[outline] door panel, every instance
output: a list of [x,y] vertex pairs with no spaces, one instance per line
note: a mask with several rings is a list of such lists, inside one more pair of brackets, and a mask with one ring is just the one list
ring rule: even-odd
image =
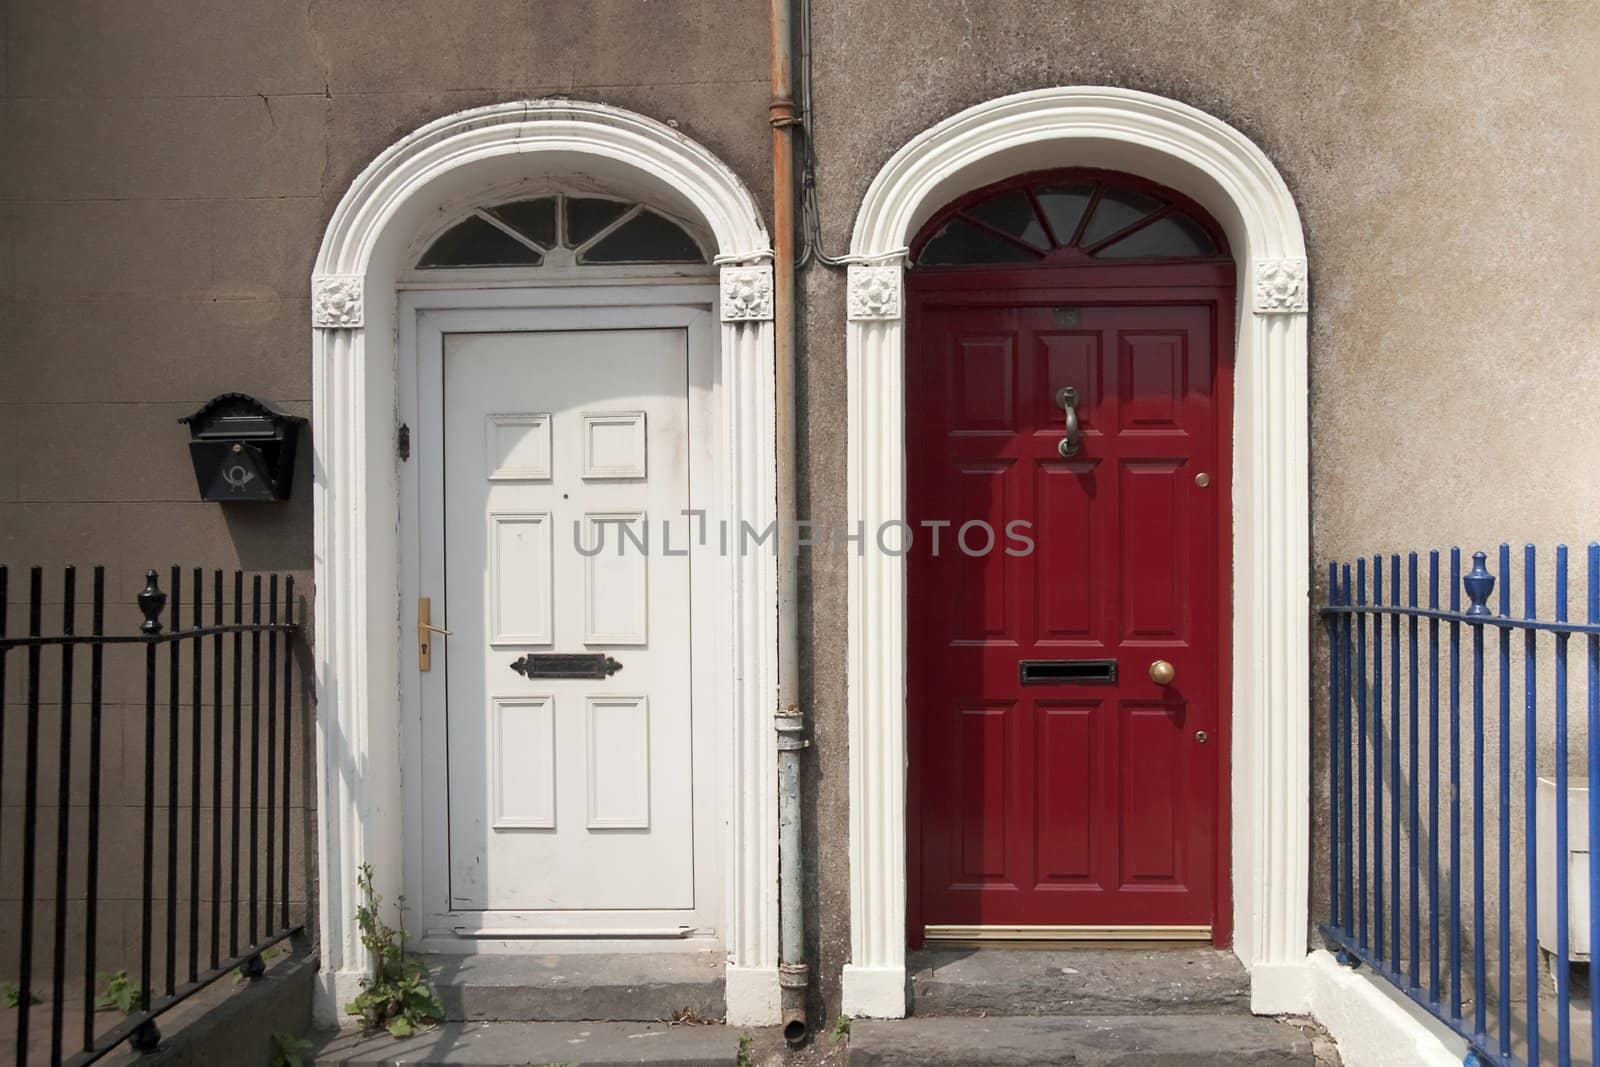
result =
[[[537,929],[541,912],[557,927],[649,926],[648,915],[688,912],[696,907],[694,721],[690,698],[690,558],[648,540],[689,506],[688,341],[682,328],[445,334],[441,363],[444,596],[451,635],[442,643],[445,705],[423,713],[444,716],[448,807],[448,858],[448,903],[451,911],[514,913]],[[527,653],[607,653],[623,666],[604,679],[524,678],[510,664]]]
[[[917,921],[930,926],[1210,926],[1215,918],[1218,822],[1219,707],[1224,681],[1219,635],[1226,553],[1216,533],[1228,494],[1220,438],[1216,304],[1083,306],[1069,330],[1050,306],[960,304],[959,294],[930,291],[913,296],[913,335],[908,350],[908,512],[917,536],[908,561],[911,638],[909,682]],[[1117,682],[1021,683],[1021,660],[1116,660]],[[1055,393],[1065,385],[1077,389],[1081,450],[1068,459],[1058,453],[1066,422]],[[1001,535],[995,551],[973,557],[950,537],[970,520],[985,520]],[[1005,529],[1014,519],[1030,522],[1034,552],[1006,553]],[[1157,658],[1177,666],[1175,682],[1158,686],[1147,673]],[[926,523],[944,524],[937,554]],[[1212,475],[1209,488],[1195,484],[1200,471]]]
[[1037,787],[1032,815],[1035,826],[1035,846],[1038,859],[1035,881],[1042,884],[1081,883],[1093,875],[1093,850],[1097,837],[1095,791],[1097,774],[1095,732],[1103,712],[1100,702],[1053,702],[1039,699],[1036,703],[1034,770]]

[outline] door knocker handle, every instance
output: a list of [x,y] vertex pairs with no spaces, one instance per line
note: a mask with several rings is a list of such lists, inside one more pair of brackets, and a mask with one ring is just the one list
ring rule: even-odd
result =
[[1058,390],[1055,397],[1056,404],[1063,409],[1065,417],[1065,435],[1058,444],[1058,454],[1065,459],[1074,457],[1080,451],[1081,436],[1077,408],[1079,401],[1078,392],[1075,387],[1065,386]]

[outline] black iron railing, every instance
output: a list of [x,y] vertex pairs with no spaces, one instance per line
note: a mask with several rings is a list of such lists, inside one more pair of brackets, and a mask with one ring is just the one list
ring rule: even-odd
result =
[[[7,1000],[15,1000],[15,1062],[89,1064],[126,1041],[142,1052],[157,1047],[161,1014],[234,970],[251,979],[263,974],[262,952],[299,931],[305,886],[291,887],[292,864],[307,835],[294,832],[294,813],[304,811],[305,744],[304,645],[292,576],[250,575],[212,571],[208,605],[203,570],[193,569],[186,602],[182,568],[172,567],[166,593],[151,569],[136,597],[108,600],[104,567],[94,567],[90,597],[80,601],[76,568],[64,568],[57,602],[38,566],[29,570],[23,633],[9,633],[8,568],[0,566],[0,793],[0,871],[12,871],[0,908],[13,912],[16,940],[0,960]],[[89,634],[79,633],[79,612],[90,613]],[[87,653],[87,680],[79,674],[81,653]]]

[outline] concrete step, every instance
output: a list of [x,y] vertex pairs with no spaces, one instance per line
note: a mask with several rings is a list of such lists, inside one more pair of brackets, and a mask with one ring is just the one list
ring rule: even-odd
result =
[[1234,954],[1205,947],[1174,947],[1164,948],[980,949],[936,949],[912,953],[908,961],[914,1016],[1008,1016],[1249,1014],[1249,975]]
[[1254,1017],[1230,1015],[1192,1016],[1050,1016],[966,1018],[917,1018],[889,1021],[857,1020],[851,1024],[848,1067],[1066,1067],[1274,1067],[1317,1063],[1312,1038],[1297,1026]]
[[316,1067],[365,1067],[469,1065],[476,1067],[538,1067],[545,1065],[616,1067],[645,1063],[679,1067],[731,1067],[738,1062],[740,1032],[718,1025],[668,1026],[664,1024],[593,1023],[456,1022],[399,1041],[383,1033],[322,1035],[314,1050]]
[[621,955],[606,954],[431,956],[426,958],[431,980],[450,1021],[611,1021],[634,1022],[667,1021],[686,1013],[699,1020],[721,1020],[725,1014],[723,959],[716,953],[662,953]]

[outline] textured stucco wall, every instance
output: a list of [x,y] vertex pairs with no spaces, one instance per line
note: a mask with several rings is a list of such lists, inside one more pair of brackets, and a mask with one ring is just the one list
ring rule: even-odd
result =
[[[328,216],[359,170],[393,141],[442,114],[493,101],[559,94],[616,104],[674,124],[727,161],[763,205],[771,199],[767,162],[767,36],[765,6],[737,0],[653,3],[636,0],[194,0],[132,5],[86,0],[11,0],[0,5],[0,563],[13,566],[10,633],[21,628],[18,567],[45,565],[49,595],[59,602],[61,564],[107,565],[111,629],[130,630],[140,619],[132,603],[146,567],[197,566],[292,572],[308,595],[312,562],[311,454],[308,430],[291,502],[225,507],[198,502],[183,429],[174,421],[219,392],[244,390],[301,416],[311,411],[310,269]],[[143,744],[142,667],[111,657],[102,798],[113,826],[103,839],[102,870],[138,870]],[[104,882],[97,955],[101,970],[137,964],[137,877]],[[9,731],[0,822],[9,857],[19,841],[25,747],[15,725]],[[13,864],[0,877],[0,944],[15,945],[21,877]],[[78,719],[74,803],[83,803],[87,732]],[[17,655],[10,657],[7,723],[25,684]],[[50,911],[40,910],[36,959],[49,957]],[[48,714],[40,751],[54,754],[56,727]],[[71,941],[83,938],[81,906],[71,912]],[[312,890],[298,854],[291,884]],[[54,772],[46,772],[41,796],[55,797]],[[11,977],[16,959],[7,950],[0,975]],[[40,841],[55,840],[51,808]],[[45,856],[40,892],[54,885]],[[297,809],[296,834],[312,829]]]
[[[240,388],[304,414],[310,402],[308,274],[325,219],[360,167],[398,137],[439,115],[484,102],[557,93],[604,101],[670,121],[720,155],[764,203],[768,201],[764,5],[747,0],[246,0],[129,6],[80,0],[14,0],[0,7],[5,44],[0,89],[0,560],[110,564],[129,600],[140,568],[165,563],[310,571],[309,466],[287,506],[233,511],[197,503],[176,417],[218,391]],[[994,95],[1054,84],[1118,84],[1173,96],[1221,116],[1255,139],[1282,170],[1305,217],[1312,268],[1313,534],[1316,558],[1450,542],[1580,539],[1594,535],[1600,399],[1600,219],[1592,57],[1600,45],[1600,9],[1586,3],[1026,2],[1022,0],[814,0],[818,180],[827,248],[842,252],[863,191],[894,149],[939,119]],[[807,783],[818,1010],[832,1017],[848,945],[844,556],[820,551],[804,560],[802,618],[816,744]],[[803,511],[818,522],[844,521],[843,281],[839,274],[813,267],[803,282]]]
[[[1584,541],[1600,534],[1600,419],[1600,218],[1590,208],[1600,187],[1600,129],[1588,114],[1596,97],[1593,57],[1600,45],[1600,8],[1580,3],[1053,2],[926,0],[864,6],[844,0],[814,0],[815,128],[823,225],[829,252],[844,252],[857,207],[874,174],[901,144],[942,118],[996,95],[1056,84],[1114,84],[1164,94],[1202,108],[1243,130],[1275,161],[1296,198],[1306,226],[1312,282],[1312,531],[1314,560],[1451,543]],[[816,895],[831,914],[847,914],[846,812],[844,558],[817,555],[808,571],[818,782],[810,796],[818,838]],[[805,397],[809,510],[817,519],[843,521],[845,384],[842,283],[833,275],[812,269],[807,280]],[[838,968],[849,957],[846,922],[829,922],[817,938],[826,1011],[838,1009]],[[1317,745],[1318,795],[1325,755]]]
[[139,569],[166,562],[309,572],[311,547],[309,456],[287,506],[231,509],[197,502],[179,417],[222,390],[249,391],[300,415],[310,408],[309,273],[326,220],[357,172],[391,142],[440,115],[491,101],[564,94],[616,104],[677,124],[731,165],[762,203],[770,200],[764,118],[767,104],[765,10],[738,0],[650,3],[633,0],[474,0],[392,3],[370,0],[265,0],[132,6],[81,0],[15,0],[1,8],[5,48],[0,77],[0,249],[0,558],[15,563],[105,562],[127,577],[118,590],[131,598]]

